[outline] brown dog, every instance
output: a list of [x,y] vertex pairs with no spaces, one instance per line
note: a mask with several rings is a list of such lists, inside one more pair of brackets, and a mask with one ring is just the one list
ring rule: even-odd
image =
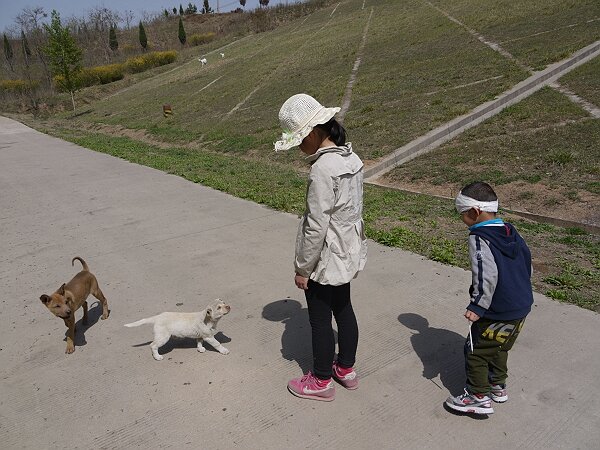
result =
[[75,311],[83,305],[83,318],[82,323],[87,325],[88,311],[88,305],[86,300],[90,293],[99,300],[103,308],[102,319],[107,319],[109,315],[109,311],[107,301],[99,287],[96,278],[90,271],[85,261],[79,257],[74,257],[72,261],[73,266],[75,260],[80,261],[84,269],[74,276],[68,283],[64,284],[55,292],[49,296],[45,294],[41,295],[40,299],[49,310],[56,316],[63,319],[65,324],[68,328],[66,353],[69,354],[75,351],[74,341],[75,329]]

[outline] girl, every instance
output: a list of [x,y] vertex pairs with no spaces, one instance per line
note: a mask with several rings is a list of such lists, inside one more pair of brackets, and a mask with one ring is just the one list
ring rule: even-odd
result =
[[[363,175],[363,163],[352,150],[351,143],[346,143],[346,131],[333,117],[341,108],[326,108],[308,94],[298,94],[289,98],[281,107],[279,118],[284,131],[281,140],[275,143],[275,151],[286,150],[297,145],[307,156],[307,160],[311,165],[307,188],[306,209],[297,234],[295,257],[295,285],[305,291],[312,331],[313,371],[288,383],[289,392],[299,397],[332,402],[336,394],[332,376],[347,389],[357,389],[358,381],[354,368],[358,337],[358,328],[350,297],[350,281],[365,267],[367,247],[362,217]],[[335,362],[335,340],[331,322],[332,312],[337,324],[339,352]]]

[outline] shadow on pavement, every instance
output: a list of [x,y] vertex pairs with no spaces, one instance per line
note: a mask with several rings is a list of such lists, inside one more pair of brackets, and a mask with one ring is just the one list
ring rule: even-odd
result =
[[[398,316],[399,322],[408,328],[416,331],[410,337],[413,348],[423,363],[423,377],[432,380],[439,375],[441,381],[445,388],[453,395],[458,395],[463,392],[465,378],[463,350],[466,338],[452,331],[430,327],[427,319],[415,313],[405,313]],[[460,370],[456,370],[458,360],[460,364]]]
[[[74,342],[75,346],[83,346],[87,344],[85,336],[85,332],[90,328],[96,324],[99,320],[102,314],[102,307],[99,301],[94,302],[94,306],[88,309],[88,320],[87,324],[83,324],[83,317],[76,322],[75,327],[75,331]],[[76,314],[83,314],[83,309],[81,308],[76,311]],[[66,330],[64,341],[68,340],[67,339],[68,329]],[[109,317],[110,320],[110,314]]]
[[296,361],[304,374],[312,368],[312,360],[311,329],[308,317],[308,309],[303,307],[299,301],[291,299],[285,299],[272,302],[263,307],[262,317],[270,321],[283,323],[285,326],[281,339],[281,353],[283,358],[290,361]]

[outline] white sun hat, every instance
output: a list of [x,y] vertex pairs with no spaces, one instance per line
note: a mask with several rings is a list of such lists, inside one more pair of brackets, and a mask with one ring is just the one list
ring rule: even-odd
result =
[[300,144],[305,137],[309,134],[316,125],[323,124],[329,121],[336,113],[340,111],[339,107],[328,108],[323,106],[315,99],[309,95],[303,93],[294,95],[284,102],[279,113],[279,118],[283,132],[280,140],[275,143],[275,151],[287,150]]

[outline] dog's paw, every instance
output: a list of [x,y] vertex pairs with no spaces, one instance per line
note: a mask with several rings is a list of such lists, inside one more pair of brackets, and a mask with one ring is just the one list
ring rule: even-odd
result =
[[197,351],[203,353],[207,350],[202,346],[198,346],[200,347],[197,347]]
[[67,354],[71,354],[75,351],[75,347],[73,346],[67,346],[65,353]]
[[158,361],[160,361],[164,359],[164,356],[160,355],[153,355],[154,359]]
[[220,353],[224,355],[226,355],[230,353],[230,352],[227,348],[223,347],[222,346],[219,350]]

